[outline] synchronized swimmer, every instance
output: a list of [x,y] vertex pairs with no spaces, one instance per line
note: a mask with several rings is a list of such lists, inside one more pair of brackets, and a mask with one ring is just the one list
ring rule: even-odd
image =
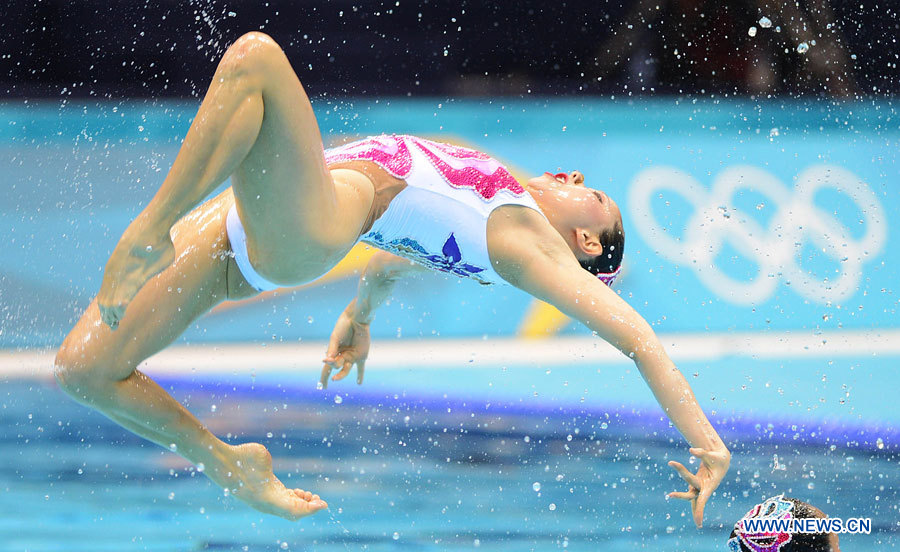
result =
[[[309,282],[328,272],[360,240],[381,249],[366,266],[357,295],[337,321],[325,359],[320,384],[346,377],[355,364],[360,385],[369,346],[369,322],[399,276],[414,270],[435,269],[485,284],[510,284],[560,309],[632,358],[663,410],[691,446],[690,453],[701,461],[696,475],[676,461],[668,462],[689,485],[688,490],[668,495],[690,501],[695,523],[701,527],[704,507],[729,468],[730,453],[698,404],[685,378],[670,360],[649,324],[609,287],[621,266],[624,244],[621,215],[615,202],[602,192],[585,187],[582,173],[546,173],[521,184],[495,159],[477,151],[409,136],[382,135],[325,151],[310,101],[280,47],[269,36],[252,31],[228,47],[161,189],[126,230],[107,263],[100,291],[63,343],[56,357],[55,376],[62,389],[80,402],[94,408],[132,432],[172,450],[197,466],[214,482],[259,511],[294,520],[328,507],[316,493],[286,487],[273,473],[271,455],[261,443],[230,445],[217,438],[191,413],[136,367],[145,359],[168,346],[201,315],[223,301],[245,299],[263,290]],[[201,204],[229,176],[233,186]]]

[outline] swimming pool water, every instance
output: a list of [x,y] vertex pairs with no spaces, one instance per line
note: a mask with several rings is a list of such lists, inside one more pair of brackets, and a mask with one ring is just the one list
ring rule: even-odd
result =
[[[888,216],[895,211],[896,109],[890,101],[855,104],[726,101],[710,101],[459,100],[316,101],[317,116],[329,143],[359,135],[393,131],[460,140],[490,152],[526,176],[555,166],[577,168],[623,203],[630,246],[620,290],[661,335],[683,333],[698,341],[675,360],[734,454],[732,468],[707,510],[705,529],[694,529],[686,502],[665,500],[665,493],[685,486],[665,462],[690,459],[684,441],[665,419],[633,364],[620,355],[573,359],[560,337],[546,342],[568,367],[525,358],[520,343],[505,343],[509,359],[492,366],[465,341],[448,341],[444,349],[465,350],[469,365],[403,366],[412,349],[381,356],[392,343],[415,346],[419,339],[497,340],[519,336],[532,303],[519,291],[467,289],[455,282],[428,278],[399,285],[393,303],[379,312],[368,379],[362,388],[313,392],[314,365],[276,347],[328,339],[334,319],[356,290],[355,275],[214,312],[191,327],[178,342],[233,356],[230,345],[253,344],[227,366],[191,357],[211,373],[182,375],[160,381],[218,434],[232,443],[260,441],[272,450],[277,474],[288,484],[315,491],[329,502],[330,510],[294,523],[259,514],[222,492],[178,457],[133,435],[73,401],[41,378],[3,381],[19,361],[0,362],[0,551],[45,550],[605,550],[722,550],[733,522],[761,499],[782,492],[815,504],[832,516],[872,517],[874,534],[841,538],[844,550],[890,550],[898,544],[898,420],[893,397],[898,378],[896,298],[898,229],[887,216],[869,221],[884,231],[885,240],[852,275],[859,278],[854,294],[825,303],[797,292],[803,282],[782,280],[768,297],[747,307],[706,286],[688,265],[660,255],[661,242],[641,236],[642,220],[627,197],[633,182],[646,167],[668,167],[692,176],[705,191],[715,189],[723,170],[759,168],[795,192],[797,174],[822,164],[845,168],[867,183]],[[0,105],[8,124],[0,126],[0,166],[11,193],[0,195],[2,258],[0,305],[0,354],[53,351],[99,287],[103,265],[122,230],[158,188],[198,107],[196,102],[134,101],[78,104],[66,101]],[[732,278],[748,277],[745,258],[725,248],[717,261]],[[681,233],[689,214],[675,198],[674,208],[658,214]],[[754,195],[735,197],[735,212],[762,213]],[[807,239],[800,250],[804,268],[836,268],[816,263]],[[836,218],[859,239],[856,210]],[[563,336],[588,335],[576,323],[558,329]],[[827,200],[820,207],[839,214]]]
[[236,387],[223,382],[166,385],[219,436],[232,443],[259,441],[273,452],[276,474],[289,485],[315,491],[330,503],[329,510],[295,523],[260,514],[227,496],[179,457],[125,431],[102,416],[75,403],[48,382],[20,380],[5,382],[0,393],[0,437],[4,460],[0,465],[0,550],[334,550],[638,550],[722,550],[732,523],[762,498],[781,492],[815,503],[831,515],[873,517],[873,534],[841,537],[844,550],[890,549],[898,544],[898,457],[895,449],[811,446],[762,436],[733,443],[732,470],[708,506],[704,529],[694,529],[686,502],[665,499],[664,493],[684,486],[666,463],[670,459],[688,462],[686,447],[676,431],[651,428],[622,413],[571,409],[539,412],[481,403],[422,401],[396,396],[335,401],[332,395],[295,394],[289,389]]

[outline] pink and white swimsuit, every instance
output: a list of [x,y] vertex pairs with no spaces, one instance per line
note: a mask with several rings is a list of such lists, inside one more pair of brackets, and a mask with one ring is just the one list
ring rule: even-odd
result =
[[[364,160],[373,162],[393,176],[406,182],[406,186],[390,200],[387,206],[363,232],[359,240],[433,269],[474,280],[482,284],[501,283],[505,281],[492,269],[487,247],[486,224],[491,211],[503,205],[520,205],[541,212],[534,200],[498,161],[478,151],[406,135],[381,135],[346,144],[325,152],[326,162],[330,165],[351,161]],[[233,206],[228,214],[227,229],[239,268],[250,284],[261,291],[280,287],[264,279],[251,266],[247,257],[245,239],[236,210]]]

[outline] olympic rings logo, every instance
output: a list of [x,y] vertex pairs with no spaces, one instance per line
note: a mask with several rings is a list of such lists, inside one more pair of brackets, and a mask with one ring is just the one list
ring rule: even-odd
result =
[[[727,301],[742,305],[760,304],[773,296],[781,279],[802,297],[821,303],[849,298],[855,293],[862,277],[863,264],[873,259],[884,247],[887,237],[887,227],[884,210],[876,195],[865,182],[845,168],[825,165],[809,167],[798,175],[794,188],[790,189],[769,172],[753,166],[742,165],[727,168],[716,176],[711,189],[705,188],[689,174],[673,167],[655,167],[644,170],[635,177],[629,192],[629,204],[636,219],[638,234],[662,256],[680,265],[689,266],[709,289]],[[865,233],[859,240],[832,214],[813,204],[816,193],[829,188],[849,198],[862,214]],[[669,193],[678,194],[694,207],[681,238],[674,237],[653,215],[652,201]],[[736,279],[724,273],[716,263],[716,258],[726,243],[757,264],[759,270],[748,280]],[[763,195],[777,210],[764,228],[754,217],[733,207],[736,192],[750,190]],[[817,275],[801,267],[798,258],[806,242],[835,262],[838,268],[828,276]]]

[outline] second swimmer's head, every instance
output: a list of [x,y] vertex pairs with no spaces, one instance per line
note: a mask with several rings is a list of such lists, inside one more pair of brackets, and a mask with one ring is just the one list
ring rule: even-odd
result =
[[759,527],[751,527],[747,520],[765,521],[772,522],[776,520],[785,521],[793,519],[818,518],[822,519],[827,517],[821,510],[807,503],[794,498],[785,497],[783,494],[774,496],[755,506],[736,523],[727,542],[729,552],[839,552],[838,534],[832,533],[811,533],[783,532],[770,525],[770,531],[761,531]]

